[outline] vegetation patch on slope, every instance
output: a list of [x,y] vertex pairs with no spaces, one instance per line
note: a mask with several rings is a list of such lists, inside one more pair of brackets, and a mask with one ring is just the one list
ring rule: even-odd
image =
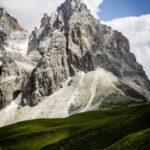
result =
[[149,150],[150,148],[150,127],[149,129],[145,129],[145,130],[134,133],[130,135],[129,135],[118,142],[107,148],[106,150],[143,150],[141,149],[145,150]]
[[[42,119],[27,121],[22,122],[1,128],[0,129],[0,148],[6,150],[41,150],[39,149],[48,150],[84,150],[82,149],[91,150],[101,150],[114,148],[115,146],[118,147],[119,143],[122,142],[130,140],[134,134],[142,133],[147,135],[146,140],[150,135],[145,133],[149,133],[150,123],[150,105],[144,105],[142,106],[122,108],[118,108],[110,110],[105,110],[89,112],[79,114],[63,119]],[[140,150],[145,150],[144,146],[140,145]],[[150,149],[149,145],[146,147]],[[131,142],[134,143],[134,140]],[[142,139],[145,140],[145,138]]]

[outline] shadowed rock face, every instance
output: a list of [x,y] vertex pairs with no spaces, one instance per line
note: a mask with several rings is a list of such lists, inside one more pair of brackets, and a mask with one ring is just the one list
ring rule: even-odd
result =
[[0,108],[3,108],[4,106],[4,100],[2,99],[3,97],[2,91],[0,89],[0,100],[1,98],[0,104]]
[[85,4],[81,1],[73,0],[66,0],[54,13],[49,17],[45,14],[41,21],[41,28],[34,30],[31,35],[29,45],[28,54],[32,54],[34,51],[38,51],[42,58],[38,65],[34,70],[28,80],[24,85],[23,91],[23,97],[32,105],[36,104],[43,99],[43,96],[48,96],[57,90],[62,87],[62,82],[66,80],[70,76],[75,76],[78,71],[82,71],[87,72],[92,71],[99,67],[103,68],[108,71],[109,71],[120,78],[129,78],[134,84],[147,89],[149,92],[150,83],[141,65],[138,64],[134,55],[130,52],[130,48],[128,40],[121,33],[117,31],[113,31],[109,26],[103,25],[91,15]]
[[0,31],[0,50],[3,51],[4,51],[4,44],[7,44],[5,43],[7,39],[7,35],[2,31]]

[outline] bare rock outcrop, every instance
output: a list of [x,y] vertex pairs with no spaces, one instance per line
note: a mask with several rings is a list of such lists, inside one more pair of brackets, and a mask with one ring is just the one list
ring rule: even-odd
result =
[[0,8],[0,108],[4,108],[3,107],[8,105],[16,96],[14,96],[16,92],[17,91],[21,91],[21,87],[22,83],[28,72],[32,70],[33,68],[29,61],[25,56],[27,52],[28,39],[28,35],[26,30],[21,27],[16,19],[9,14],[7,12],[4,8]]
[[[30,37],[33,37],[30,39],[28,53],[31,54],[34,50],[38,52],[42,57],[41,61],[39,62],[37,67],[33,71],[29,79],[25,82],[23,90],[23,96],[28,102],[31,106],[36,104],[43,99],[44,96],[48,96],[50,95],[62,87],[62,83],[70,76],[75,76],[77,72],[82,71],[87,72],[95,70],[100,67],[112,73],[116,76],[121,79],[125,79],[130,80],[133,84],[138,86],[144,89],[149,93],[150,89],[150,82],[143,69],[141,65],[137,63],[135,56],[130,52],[130,48],[128,39],[121,34],[121,33],[117,31],[113,31],[110,27],[102,24],[91,15],[90,12],[84,3],[80,0],[66,0],[54,13],[49,17],[45,14],[41,22],[41,28],[37,29],[33,31]],[[149,99],[147,94],[145,99]],[[139,89],[138,92],[143,93]]]

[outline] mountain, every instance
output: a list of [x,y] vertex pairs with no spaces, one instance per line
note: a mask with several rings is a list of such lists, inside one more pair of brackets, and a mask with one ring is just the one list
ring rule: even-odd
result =
[[17,52],[23,49],[21,44],[26,40],[27,40],[27,31],[25,30],[20,26],[15,18],[8,14],[4,8],[0,8],[0,25],[1,41],[0,39],[1,43],[1,53],[2,55],[2,51],[13,51],[13,53]]
[[[77,113],[108,108],[123,106],[131,106],[141,104],[145,104],[150,102],[150,82],[141,65],[136,60],[135,56],[130,51],[129,40],[118,31],[114,31],[109,27],[102,24],[91,15],[87,7],[82,0],[65,0],[50,17],[46,13],[41,20],[41,26],[33,31],[29,37],[29,41],[27,45],[28,49],[23,48],[27,55],[22,54],[10,47],[15,56],[9,54],[4,42],[1,43],[2,50],[5,49],[7,55],[3,56],[1,70],[0,97],[1,108],[3,108],[0,114],[1,120],[0,124],[1,126],[20,121],[38,118],[57,118],[66,117]],[[14,43],[18,42],[18,38],[24,41],[20,36],[24,30],[19,28],[11,29],[12,33],[17,30],[18,36]],[[10,22],[7,16],[12,17],[6,13],[8,15],[3,15],[6,24]],[[2,30],[2,32],[12,41],[8,31]],[[5,70],[9,71],[9,75],[5,75]],[[18,23],[15,20],[15,24],[19,27]],[[16,48],[21,51],[20,47]]]
[[7,12],[4,8],[0,8],[0,59],[0,108],[2,108],[8,105],[17,96],[20,91],[22,82],[26,75],[28,71],[33,69],[34,68],[30,63],[29,65],[30,60],[27,59],[26,56],[28,45],[28,34],[26,30],[21,27],[16,19],[9,14]]

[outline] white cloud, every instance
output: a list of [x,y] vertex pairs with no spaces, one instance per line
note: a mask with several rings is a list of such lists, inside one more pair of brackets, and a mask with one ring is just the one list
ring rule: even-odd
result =
[[[56,9],[64,0],[0,0],[0,6],[4,7],[8,12],[16,18],[17,18],[20,24],[30,31],[36,26],[39,25],[41,17],[42,17],[45,12],[49,14],[50,15],[52,11],[55,11]],[[103,0],[84,0],[88,7],[91,11],[94,16],[97,17],[98,6],[102,3]]]
[[120,31],[129,39],[131,48],[131,51],[136,55],[137,61],[143,65],[144,69],[149,77],[150,79],[150,14],[146,15],[145,15],[138,17],[127,17],[113,20],[108,22],[103,22],[106,24],[110,26],[114,29]]
[[102,4],[103,0],[85,0],[83,1],[87,4],[88,8],[92,11],[90,12],[95,16],[93,17],[99,18],[97,13],[100,11],[99,8],[100,4]]
[[35,26],[39,25],[41,17],[43,16],[43,13],[47,12],[49,14],[56,9],[63,0],[29,0],[1,0],[0,3],[0,5],[4,7],[8,12],[16,18],[23,27],[31,31],[32,30],[33,30]]

